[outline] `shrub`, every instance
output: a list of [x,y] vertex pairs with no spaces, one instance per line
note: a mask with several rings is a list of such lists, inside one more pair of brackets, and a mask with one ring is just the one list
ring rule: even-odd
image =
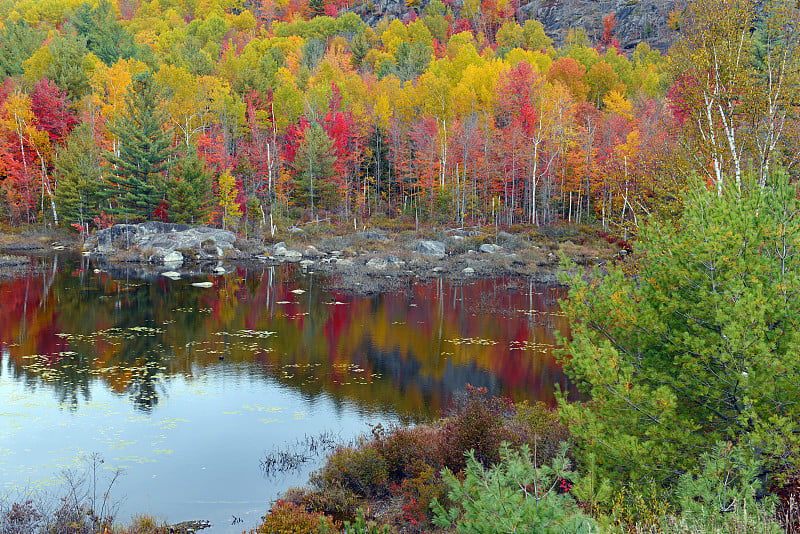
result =
[[426,531],[432,518],[431,504],[435,500],[439,502],[446,498],[447,490],[443,480],[433,468],[429,466],[420,472],[419,476],[404,479],[396,490],[403,500],[402,508],[403,512],[403,518],[412,529],[420,531]]
[[8,508],[3,510],[2,516],[0,516],[0,533],[5,534],[23,534],[33,532],[38,528],[44,518],[42,514],[33,503],[31,499],[20,502],[14,502]]
[[344,534],[389,534],[389,529],[388,525],[379,526],[375,522],[371,521],[367,523],[364,518],[363,512],[359,508],[354,523],[345,522],[343,530]]
[[341,447],[332,454],[323,468],[312,476],[312,482],[321,490],[326,491],[330,489],[342,488],[364,497],[375,497],[385,495],[388,491],[388,473],[386,461],[374,444],[362,442],[359,446]]
[[472,452],[468,453],[463,483],[448,469],[443,474],[451,499],[459,505],[446,510],[436,499],[432,505],[435,515],[434,524],[450,530],[455,525],[456,532],[466,534],[487,534],[511,532],[534,532],[544,534],[572,534],[592,532],[596,525],[593,519],[585,515],[568,493],[558,491],[559,482],[570,478],[569,463],[565,456],[566,447],[563,447],[551,466],[546,465],[538,467],[532,458],[530,449],[526,444],[518,451],[513,450],[505,442],[500,449],[500,462],[489,470],[481,464]]
[[539,463],[549,463],[554,459],[562,444],[570,439],[569,429],[562,424],[557,410],[550,409],[545,403],[538,401],[532,404],[525,401],[515,405],[516,412],[514,416],[514,424],[519,428],[515,433],[520,443],[528,443],[535,447],[535,457]]
[[455,402],[453,413],[441,429],[441,435],[439,444],[442,464],[457,473],[466,466],[464,452],[472,450],[477,461],[485,465],[490,465],[498,461],[500,444],[511,437],[510,431],[504,424],[513,414],[513,405],[503,399],[486,396],[486,388],[476,388],[467,384],[466,393]]
[[[645,531],[657,531],[660,525],[669,512],[671,507],[662,487],[652,481],[626,485],[612,493],[607,510],[613,524],[626,529],[637,529]],[[594,507],[596,512],[604,509],[602,504]],[[605,478],[601,484],[606,483]]]
[[774,499],[763,499],[757,502],[756,495],[761,483],[758,476],[761,469],[750,450],[744,447],[733,446],[730,442],[719,442],[712,451],[704,453],[701,457],[701,465],[693,472],[688,472],[680,478],[676,491],[686,523],[701,528],[707,532],[752,532],[775,533],[783,531],[775,521],[762,522],[763,517],[774,517]]
[[431,446],[438,441],[437,429],[424,425],[413,427],[400,427],[392,426],[387,432],[379,425],[373,429],[374,441],[375,446],[386,462],[387,473],[390,481],[399,482],[406,478],[412,478],[417,476],[428,467],[439,468],[443,466],[440,457],[436,448]]
[[139,515],[133,515],[130,526],[125,531],[127,534],[160,534],[168,529],[167,528],[165,522],[150,515],[143,514]]
[[251,530],[251,534],[324,534],[334,530],[335,526],[331,518],[320,513],[307,511],[293,503],[278,499],[257,529]]
[[[311,490],[296,488],[289,489],[283,496],[285,501],[291,502],[307,510],[326,514],[338,519],[353,517],[358,505],[358,497],[343,487],[330,485],[326,487],[318,487]],[[312,474],[312,484],[317,485]]]

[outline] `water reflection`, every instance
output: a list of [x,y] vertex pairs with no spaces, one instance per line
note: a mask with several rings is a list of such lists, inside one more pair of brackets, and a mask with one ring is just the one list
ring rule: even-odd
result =
[[[305,471],[288,480],[266,482],[259,476],[258,461],[263,452],[326,429],[348,436],[368,430],[365,423],[424,420],[436,415],[467,382],[513,398],[552,400],[554,385],[566,382],[552,355],[553,329],[567,330],[566,320],[556,307],[559,288],[537,286],[527,279],[495,279],[452,284],[439,280],[428,283],[409,281],[403,291],[357,298],[331,289],[331,281],[293,268],[243,268],[219,277],[175,281],[128,271],[103,272],[85,259],[43,258],[35,274],[0,282],[0,406],[0,492],[51,484],[59,469],[73,465],[80,456],[97,451],[108,460],[107,465],[127,469],[124,491],[129,512],[150,511],[176,520],[206,518],[221,525],[232,515],[252,517],[252,527],[276,493],[305,480]],[[210,279],[212,288],[197,288],[190,283]]]
[[0,282],[0,296],[5,308],[0,330],[0,347],[10,360],[13,378],[35,388],[51,389],[60,403],[74,411],[90,399],[90,381],[99,380],[114,392],[126,394],[138,409],[151,412],[168,392],[166,381],[171,376],[196,377],[213,367],[226,366],[232,373],[268,378],[310,397],[323,393],[373,409],[380,408],[415,420],[436,414],[466,382],[487,387],[493,393],[519,398],[552,399],[554,383],[565,383],[552,355],[553,328],[568,328],[555,303],[559,288],[537,286],[525,279],[501,279],[452,284],[439,280],[427,284],[410,282],[404,292],[357,298],[330,290],[326,280],[291,268],[249,268],[212,279],[213,289],[191,287],[192,280],[117,278],[94,270],[84,258],[79,263],[47,259],[35,275]]

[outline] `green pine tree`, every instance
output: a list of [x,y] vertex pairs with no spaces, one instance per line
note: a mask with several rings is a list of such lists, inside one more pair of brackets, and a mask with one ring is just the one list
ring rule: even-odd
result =
[[336,188],[331,179],[334,174],[334,165],[337,159],[333,147],[333,142],[320,125],[316,123],[307,129],[305,137],[298,150],[295,159],[295,168],[299,171],[299,175],[295,182],[294,196],[297,206],[310,207],[313,216],[315,207],[321,206],[327,209],[333,208],[336,203]]
[[42,44],[47,36],[45,31],[35,28],[25,21],[6,21],[0,31],[0,79],[18,75],[24,73],[23,62],[30,58]]
[[197,157],[192,157],[183,161],[179,166],[174,169],[166,183],[167,194],[168,214],[170,220],[179,223],[200,224],[206,221],[209,215],[212,195],[211,187],[212,175]]
[[[698,182],[691,191],[680,223],[650,224],[643,232],[636,250],[643,255],[636,278],[626,276],[620,267],[591,282],[576,276],[564,307],[573,330],[563,353],[565,370],[591,403],[569,403],[562,397],[559,405],[587,458],[594,453],[601,474],[620,484],[650,478],[665,482],[677,479],[720,440],[751,448],[754,453],[766,450],[775,461],[796,448],[800,429],[800,322],[800,224],[796,187],[781,173],[766,186],[739,191],[732,186],[719,195]],[[763,467],[771,469],[767,459],[762,455]]]
[[60,217],[68,224],[79,224],[83,227],[95,216],[99,214],[100,192],[101,187],[100,166],[100,155],[90,126],[84,123],[74,129],[68,139],[67,146],[57,155],[55,167],[58,185],[55,195],[56,207]]
[[86,39],[87,48],[107,65],[112,67],[120,58],[127,59],[136,55],[137,49],[133,36],[125,30],[121,23],[117,20],[114,7],[109,0],[100,0],[96,5],[86,2],[79,5],[75,10],[72,20],[78,34]]
[[168,117],[161,107],[163,93],[148,70],[135,76],[126,99],[126,115],[118,125],[109,128],[118,139],[118,154],[111,152],[106,153],[106,158],[111,165],[110,187],[105,192],[114,207],[112,213],[120,220],[135,221],[151,219],[154,211],[164,198],[162,174],[168,169],[168,161],[173,152],[171,148],[171,136],[163,129]]

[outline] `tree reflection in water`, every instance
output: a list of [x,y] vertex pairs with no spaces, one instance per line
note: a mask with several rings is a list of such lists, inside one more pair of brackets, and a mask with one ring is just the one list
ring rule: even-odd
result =
[[429,283],[409,281],[407,291],[356,298],[331,290],[327,280],[290,267],[241,269],[213,280],[213,289],[192,288],[190,280],[171,281],[163,277],[138,278],[139,272],[97,273],[85,257],[79,261],[54,258],[41,259],[37,273],[0,281],[0,299],[4,304],[4,317],[0,325],[0,348],[16,380],[24,381],[32,388],[51,389],[60,403],[73,411],[89,400],[90,382],[99,380],[116,393],[128,395],[138,410],[154,411],[176,377],[195,380],[211,368],[223,367],[225,375],[253,380],[269,380],[292,388],[311,398],[323,394],[337,402],[347,401],[367,408],[391,411],[413,421],[434,416],[465,383],[487,387],[492,394],[552,401],[554,384],[567,385],[552,353],[554,328],[569,331],[565,320],[554,301],[563,294],[560,288],[539,286],[527,279],[502,279],[449,283],[439,279]]

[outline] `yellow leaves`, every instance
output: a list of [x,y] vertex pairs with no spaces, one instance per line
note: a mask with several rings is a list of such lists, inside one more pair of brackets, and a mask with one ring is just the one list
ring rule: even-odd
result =
[[140,61],[133,59],[121,59],[111,67],[107,67],[103,64],[98,65],[90,79],[92,90],[92,100],[95,106],[99,106],[101,113],[108,121],[112,123],[123,114],[125,107],[124,100],[133,76],[148,69],[147,66]]
[[503,61],[510,66],[515,67],[521,62],[524,61],[533,67],[538,73],[543,73],[548,71],[552,63],[552,59],[547,55],[541,52],[519,49],[521,48],[516,48],[507,53]]
[[256,21],[254,15],[248,10],[246,9],[237,15],[228,15],[230,25],[238,31],[248,31],[253,30],[256,26]]
[[610,115],[616,114],[619,115],[627,120],[633,120],[633,106],[625,97],[622,93],[616,90],[611,90],[603,97],[603,101],[606,112]]
[[29,81],[34,82],[44,77],[44,75],[52,60],[52,56],[47,45],[43,44],[33,55],[22,63],[25,78]]
[[20,131],[20,128],[25,128],[27,124],[32,124],[34,116],[31,110],[31,100],[28,95],[19,91],[16,91],[8,96],[3,105],[4,124],[9,129],[15,131]]
[[410,38],[407,27],[398,19],[394,19],[380,37],[385,49],[394,56],[397,52],[397,48],[401,43],[410,41]]
[[389,75],[371,84],[371,89],[368,94],[372,104],[373,115],[379,127],[384,129],[388,128],[391,118],[396,110],[397,99],[401,95],[406,96],[403,91],[403,86],[400,80],[394,75]]
[[235,178],[231,175],[229,171],[226,171],[219,176],[219,201],[223,211],[223,228],[228,228],[235,227],[238,223],[242,214],[240,205],[237,201],[238,192],[236,185]]
[[470,64],[464,69],[462,78],[453,91],[453,105],[457,115],[463,115],[476,111],[481,111],[485,113],[491,113],[493,109],[495,90],[501,66],[499,61],[488,61],[481,64]]

